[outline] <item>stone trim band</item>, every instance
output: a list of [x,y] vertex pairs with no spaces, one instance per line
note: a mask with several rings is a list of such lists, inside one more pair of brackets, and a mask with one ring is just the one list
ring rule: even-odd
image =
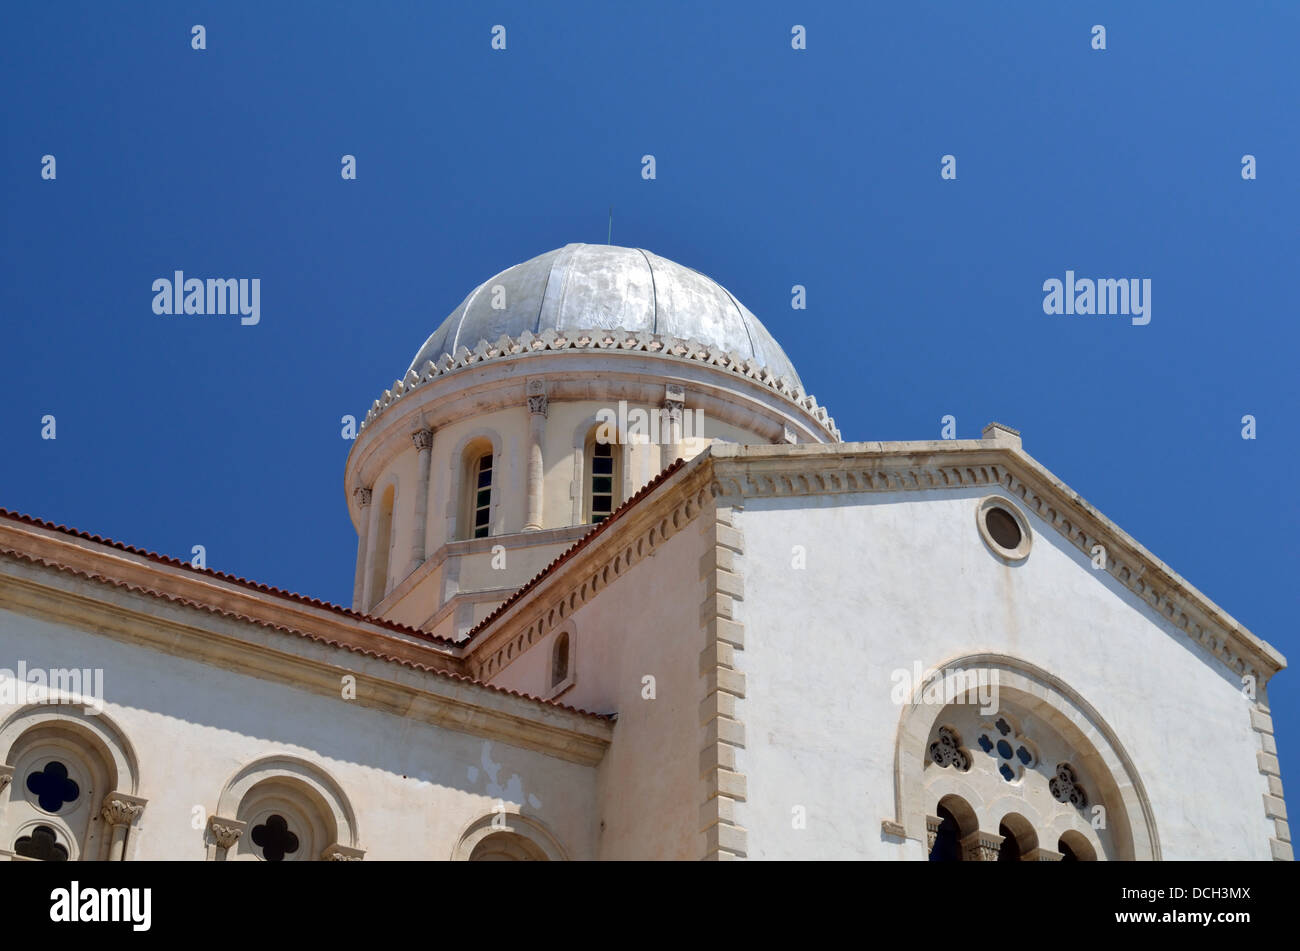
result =
[[460,346],[455,356],[444,354],[439,361],[428,361],[419,372],[414,367],[373,403],[361,426],[362,431],[389,407],[407,394],[443,375],[490,360],[514,358],[536,352],[587,349],[649,353],[672,359],[683,359],[703,363],[733,372],[770,388],[808,413],[835,442],[841,435],[829,413],[797,384],[748,358],[742,358],[717,346],[664,334],[639,331],[597,329],[567,332],[547,329],[540,334],[525,332],[515,339],[504,335],[492,344],[481,340],[472,351]]

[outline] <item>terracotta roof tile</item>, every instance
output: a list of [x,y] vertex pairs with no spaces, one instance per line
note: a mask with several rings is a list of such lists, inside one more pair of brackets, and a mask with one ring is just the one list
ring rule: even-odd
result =
[[414,637],[451,646],[457,646],[457,641],[437,635],[381,617],[358,612],[346,607],[209,568],[198,568],[186,561],[132,546],[104,537],[6,509],[0,507],[0,516],[18,522],[76,537],[198,574],[212,577],[256,591],[322,609]]
[[[466,683],[484,689],[600,720],[615,720],[616,714],[597,713],[480,681],[470,676],[440,669],[302,630],[285,626],[92,572],[86,571],[10,548],[0,547],[0,554],[136,593],[144,594],[205,612],[293,635],[369,657]],[[161,563],[188,568],[197,573],[212,575],[260,591],[325,608],[358,619],[443,642],[447,640],[384,619],[360,614],[338,606],[207,569],[198,569],[178,560],[0,508],[0,516],[27,524],[58,531],[131,553],[143,555]]]

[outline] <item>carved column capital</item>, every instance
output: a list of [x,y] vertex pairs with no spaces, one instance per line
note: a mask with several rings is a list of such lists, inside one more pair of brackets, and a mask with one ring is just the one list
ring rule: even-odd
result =
[[943,820],[938,816],[926,815],[927,842],[927,853],[932,852],[934,848],[938,832]]
[[238,820],[211,816],[208,824],[210,832],[214,841],[219,848],[227,851],[234,847],[246,827],[246,823]]
[[433,441],[434,433],[433,429],[423,429],[412,432],[411,437],[417,451],[426,451],[431,449]]
[[128,826],[138,822],[143,812],[145,801],[139,798],[120,793],[110,793],[105,797],[101,809],[101,816],[109,826]]
[[546,417],[548,413],[548,397],[543,379],[527,380],[526,388],[527,400],[530,414]]
[[368,487],[356,487],[353,493],[358,505],[362,507],[367,506],[371,503],[372,495],[372,488]]
[[4,791],[13,779],[13,768],[4,764],[0,764],[0,794]]
[[335,843],[327,847],[321,855],[322,860],[329,861],[362,861],[365,851]]
[[1022,856],[1022,861],[1037,861],[1041,862],[1056,861],[1061,861],[1065,856],[1061,853],[1053,850],[1040,847],[1029,851]]
[[964,858],[968,861],[997,861],[1004,837],[995,833],[977,831],[960,840]]

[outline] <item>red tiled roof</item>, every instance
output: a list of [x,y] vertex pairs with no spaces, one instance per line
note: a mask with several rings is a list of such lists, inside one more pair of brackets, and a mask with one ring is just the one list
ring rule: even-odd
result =
[[0,516],[18,522],[76,537],[198,574],[205,575],[280,598],[306,604],[427,641],[456,646],[459,642],[384,618],[363,613],[332,603],[208,568],[198,568],[186,561],[121,543],[112,539],[89,533],[0,507]]
[[[617,715],[593,712],[480,681],[468,675],[460,674],[282,625],[95,573],[86,571],[10,548],[0,547],[0,554],[129,591],[154,597],[209,613],[300,637],[355,653],[466,683],[489,690],[596,719],[613,720]],[[359,614],[342,607],[207,569],[198,569],[176,559],[139,549],[63,526],[0,508],[0,516],[31,525],[54,530],[132,553],[146,556],[161,563],[188,568],[196,573],[212,575],[264,592],[325,608],[356,618],[439,641],[448,640],[380,618]]]
[[678,458],[607,517],[544,568],[472,628],[460,645],[467,646],[484,630],[513,605],[604,532],[616,521],[686,464],[686,460]]

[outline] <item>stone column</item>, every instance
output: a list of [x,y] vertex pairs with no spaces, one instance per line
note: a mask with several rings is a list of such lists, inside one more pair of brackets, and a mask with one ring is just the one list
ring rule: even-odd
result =
[[368,553],[370,506],[372,495],[372,489],[367,487],[358,487],[353,490],[360,510],[360,520],[358,540],[356,572],[354,578],[354,593],[352,606],[354,611],[365,611],[364,599],[366,578],[366,564]]
[[529,380],[527,384],[527,399],[530,417],[527,469],[527,511],[523,531],[539,531],[543,526],[543,508],[544,470],[543,447],[548,409],[548,397],[542,380]]
[[979,831],[975,831],[961,840],[961,844],[964,861],[997,861],[1000,849],[1005,837],[998,834]]
[[110,793],[105,797],[100,813],[109,831],[109,861],[120,861],[124,859],[126,842],[131,826],[137,823],[142,814],[145,800],[122,793]]
[[228,853],[236,844],[246,827],[247,823],[234,819],[229,819],[211,815],[209,819],[209,831],[216,846],[216,850],[213,861],[226,861]]
[[684,454],[683,440],[684,386],[669,384],[666,388],[666,392],[661,414],[661,431],[659,435],[661,442],[661,469],[666,467]]
[[423,429],[412,433],[412,439],[417,451],[417,480],[414,503],[415,507],[411,539],[411,556],[406,573],[408,576],[425,562],[428,499],[431,456],[431,450],[434,434],[433,429]]

